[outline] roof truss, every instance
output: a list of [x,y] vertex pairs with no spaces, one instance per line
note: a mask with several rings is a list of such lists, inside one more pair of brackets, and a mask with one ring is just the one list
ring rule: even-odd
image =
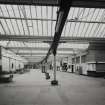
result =
[[[37,41],[41,42],[50,43],[54,40],[53,39],[51,36],[25,36],[17,35],[19,36],[11,35],[0,35],[0,40],[2,40],[9,41],[7,40],[11,41],[15,41],[28,42],[39,42]],[[61,37],[60,41],[62,42],[60,43],[64,42],[62,43],[69,42],[77,42],[84,43],[93,42],[97,42],[104,43],[105,42],[105,38],[91,37]]]
[[[22,5],[42,5],[45,6],[43,5],[54,6],[60,6],[60,1],[62,0],[0,0],[0,3],[3,4],[7,4]],[[72,0],[72,6],[77,7],[87,7],[90,8],[88,7],[93,8],[105,8],[105,0]]]

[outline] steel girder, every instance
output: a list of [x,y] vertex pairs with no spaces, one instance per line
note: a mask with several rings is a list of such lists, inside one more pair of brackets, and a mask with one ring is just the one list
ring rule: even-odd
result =
[[[62,0],[0,0],[0,4],[5,4],[20,5],[36,5],[47,6],[45,5],[52,6],[60,6],[60,1]],[[72,2],[71,6],[76,7],[80,7],[95,8],[105,8],[105,0],[72,0]],[[69,1],[71,0],[66,0]]]
[[[30,56],[28,55],[32,56],[37,55],[41,55],[45,56],[47,54],[45,53],[34,53],[26,52],[28,53],[22,52],[24,53],[17,53],[15,54],[23,56],[27,55]],[[57,54],[61,56],[62,55],[67,55],[67,56],[72,54],[74,53],[59,53]]]
[[[0,35],[0,40],[3,41],[1,40],[6,41],[14,41],[29,42],[41,42],[50,43],[54,40],[53,39],[51,36],[26,36],[16,35],[18,36],[14,35]],[[61,37],[60,40],[61,43],[67,43],[72,42],[83,43],[96,42],[105,43],[105,38],[93,37],[71,37],[67,36],[69,37]]]
[[[34,50],[41,51],[46,51],[47,49],[47,52],[49,48],[47,47],[6,47],[6,49],[17,50],[21,51],[19,50],[25,51],[23,50],[27,51],[25,50],[29,50],[36,51]],[[73,51],[74,49],[80,51],[78,50],[82,51],[84,49],[80,48],[58,48],[58,51]]]
[[[27,18],[17,17],[8,17],[0,16],[0,19],[5,19],[9,20],[7,19],[12,20],[10,19],[15,20],[35,20],[38,21],[36,20],[45,21],[56,21],[56,19],[49,19],[35,18],[29,18],[25,19]],[[88,24],[92,23],[101,24],[105,24],[105,22],[103,21],[87,21],[81,20],[77,20],[73,19],[75,20],[71,19],[67,19],[66,23],[67,22],[71,22],[80,23],[90,23]]]
[[43,6],[49,5],[47,6],[58,6],[59,5],[58,1],[60,0],[0,0],[1,5],[2,4],[6,4],[17,5],[42,5],[40,6],[44,5]]

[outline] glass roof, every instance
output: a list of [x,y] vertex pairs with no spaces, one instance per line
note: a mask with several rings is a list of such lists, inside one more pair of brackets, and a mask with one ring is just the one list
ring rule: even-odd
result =
[[68,18],[64,28],[63,31],[62,36],[68,37],[66,36],[79,37],[105,37],[105,29],[104,31],[105,27],[105,9],[88,8],[87,8],[71,8],[69,12]]
[[[0,33],[4,35],[6,34],[7,35],[29,35],[33,36],[31,35],[47,36],[50,35],[48,36],[53,36],[55,31],[55,25],[56,21],[52,21],[52,20],[56,20],[56,15],[57,7],[40,6],[29,6],[17,5],[19,6],[15,5],[0,5],[0,21],[2,25],[0,28],[1,32]],[[3,28],[4,27],[6,28]]]
[[[50,6],[36,6],[16,5],[5,5],[1,4],[0,7],[0,35],[9,36],[13,35],[14,36],[36,36],[40,37],[42,36],[53,37],[55,32],[55,27],[57,15],[57,11],[58,7]],[[105,9],[93,8],[81,8],[71,7],[69,13],[68,17],[63,30],[61,37],[65,37],[69,38],[74,37],[81,37],[86,38],[84,37],[95,38],[104,38],[105,36]],[[37,52],[42,53],[44,53],[42,55],[47,52],[49,48],[50,47],[50,43],[39,42],[35,42],[31,43],[32,42],[13,41],[1,40],[0,43],[0,45],[9,48],[9,47],[16,53],[22,52],[24,53],[28,52],[32,55],[33,52],[34,54],[36,50]],[[71,55],[71,50],[59,50],[59,48],[63,48],[84,49],[88,48],[88,44],[64,43],[60,43],[58,48],[58,52],[63,53],[61,54],[70,53]],[[30,49],[20,49],[20,47],[25,47],[30,48],[28,47],[33,47],[34,49],[28,50]],[[34,48],[39,48],[42,50],[41,51],[36,49]],[[18,49],[12,49],[12,47],[16,47]],[[44,50],[40,48],[48,48],[48,49]]]

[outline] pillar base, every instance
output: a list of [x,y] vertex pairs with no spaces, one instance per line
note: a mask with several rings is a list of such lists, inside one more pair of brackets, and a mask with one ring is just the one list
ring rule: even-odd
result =
[[51,85],[55,86],[58,85],[58,81],[56,80],[52,80],[51,83]]

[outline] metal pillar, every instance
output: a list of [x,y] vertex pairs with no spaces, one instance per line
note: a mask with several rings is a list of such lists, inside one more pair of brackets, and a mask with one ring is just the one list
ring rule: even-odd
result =
[[76,54],[74,50],[73,49],[74,59],[74,69],[76,73]]
[[54,80],[51,81],[51,85],[56,86],[54,85],[58,85],[58,81],[56,79],[56,49],[53,53],[54,57],[54,71],[53,69],[54,73],[53,71]]
[[54,75],[53,73],[54,76],[54,80],[56,80],[56,55],[54,55]]

